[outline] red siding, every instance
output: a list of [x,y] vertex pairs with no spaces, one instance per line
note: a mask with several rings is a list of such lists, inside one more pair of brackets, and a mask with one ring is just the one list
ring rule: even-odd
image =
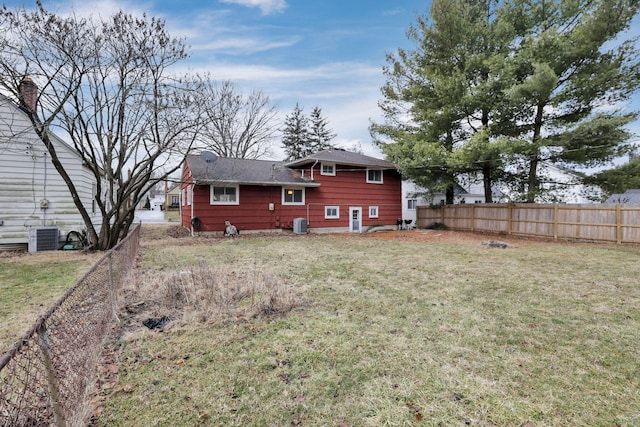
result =
[[[362,226],[391,225],[395,226],[397,218],[401,218],[401,177],[396,171],[387,170],[383,171],[383,184],[366,183],[366,168],[338,167],[335,176],[325,176],[320,174],[320,164],[313,170],[313,178],[321,187],[306,187],[305,192],[305,205],[282,205],[282,186],[265,186],[241,185],[239,191],[239,205],[210,205],[210,187],[195,185],[193,192],[193,216],[199,218],[203,224],[202,231],[223,231],[228,220],[240,230],[268,230],[286,228],[292,228],[294,218],[302,217],[307,219],[309,228],[340,227],[347,228],[349,224],[349,207],[362,207]],[[339,206],[339,219],[324,219],[325,206]],[[182,206],[183,225],[189,228],[192,215],[192,206]],[[187,165],[183,170],[183,189],[192,184]],[[378,218],[369,218],[369,206],[378,206]],[[312,171],[306,168],[304,175],[309,177]],[[274,210],[269,210],[269,203],[273,203]]]
[[[313,179],[321,184],[317,192],[307,191],[307,197],[306,201],[309,205],[309,227],[349,227],[349,207],[362,207],[362,223],[363,227],[379,225],[395,225],[397,219],[402,216],[401,195],[401,179],[398,172],[390,170],[383,171],[383,184],[366,183],[366,169],[354,167],[337,165],[335,176],[320,175],[320,164],[313,169]],[[339,206],[340,210],[339,219],[324,219],[324,206]],[[378,218],[369,218],[369,206],[378,206]],[[305,176],[310,176],[311,170],[307,168],[304,172]]]

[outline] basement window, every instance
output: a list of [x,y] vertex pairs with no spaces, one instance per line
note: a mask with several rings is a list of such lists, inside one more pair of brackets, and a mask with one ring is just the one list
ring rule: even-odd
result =
[[338,219],[339,217],[339,207],[337,206],[325,206],[325,219]]

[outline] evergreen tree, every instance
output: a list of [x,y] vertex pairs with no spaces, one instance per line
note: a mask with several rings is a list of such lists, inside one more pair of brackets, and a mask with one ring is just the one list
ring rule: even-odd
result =
[[500,77],[507,87],[508,101],[502,108],[501,133],[517,143],[518,149],[514,151],[527,171],[524,201],[533,202],[541,190],[538,178],[538,165],[544,160],[575,166],[594,166],[602,164],[623,153],[624,149],[621,143],[630,136],[623,127],[636,117],[636,113],[624,114],[615,110],[606,111],[598,108],[604,106],[613,106],[628,99],[638,88],[640,72],[636,40],[618,41],[619,34],[628,29],[632,19],[638,10],[638,3],[625,0],[565,0],[558,2],[512,0],[503,7],[503,19],[509,20],[517,31],[513,47],[513,53],[506,62]]
[[621,114],[616,111],[598,111],[597,107],[625,101],[637,89],[639,77],[638,52],[634,40],[614,42],[620,33],[627,29],[638,8],[638,3],[624,0],[569,0],[558,2],[515,0],[500,3],[493,0],[433,0],[430,17],[420,17],[407,34],[418,46],[414,51],[399,50],[397,54],[388,56],[388,64],[384,70],[387,80],[380,103],[386,123],[371,125],[372,134],[387,156],[397,164],[404,175],[422,186],[446,192],[448,204],[453,202],[453,186],[459,174],[481,171],[485,179],[485,197],[490,202],[491,182],[494,177],[508,179],[503,162],[509,161],[526,171],[523,200],[533,201],[542,189],[536,175],[539,162],[545,160],[572,165],[594,166],[622,153],[620,143],[629,136],[623,127],[635,118],[635,114]]
[[312,111],[310,116],[309,131],[308,133],[309,137],[309,146],[312,152],[317,152],[331,148],[331,144],[329,143],[336,135],[332,130],[328,128],[328,123],[327,119],[322,117],[322,113],[320,108],[316,106]]
[[[436,191],[445,191],[447,203],[453,203],[453,190],[459,174],[482,171],[485,182],[485,198],[490,203],[493,176],[501,169],[500,153],[503,148],[493,137],[491,125],[503,93],[501,85],[494,77],[508,51],[512,30],[497,18],[496,1],[436,0],[432,4],[430,17],[418,17],[417,23],[409,28],[408,36],[419,46],[413,51],[399,50],[397,56],[388,56],[388,65],[385,69],[387,83],[383,90],[385,98],[380,104],[387,123],[371,125],[372,134],[387,156],[399,165],[403,174],[420,185]],[[468,150],[459,151],[466,145]]]
[[616,193],[623,193],[631,189],[636,189],[640,188],[640,158],[637,158],[625,164],[612,169],[606,170],[587,177],[584,180],[585,183],[599,186],[603,191],[604,199]]
[[309,140],[308,123],[308,119],[303,113],[303,111],[297,103],[291,114],[286,116],[283,131],[283,136],[282,143],[285,150],[287,161],[292,161],[301,158],[311,153],[308,144]]

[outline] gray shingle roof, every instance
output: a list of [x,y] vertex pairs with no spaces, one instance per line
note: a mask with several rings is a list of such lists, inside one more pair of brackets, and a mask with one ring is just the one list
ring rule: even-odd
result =
[[320,185],[307,177],[302,177],[300,173],[286,167],[284,162],[217,157],[212,152],[204,151],[199,154],[191,154],[186,157],[193,178],[196,184],[227,183],[261,185],[281,185],[285,184],[311,187]]
[[295,160],[286,164],[289,167],[297,167],[318,161],[330,162],[343,165],[358,166],[381,169],[396,169],[396,166],[391,162],[360,154],[339,149],[329,149],[308,156],[301,159]]
[[640,205],[640,189],[631,189],[622,194],[614,194],[609,197],[605,202],[607,204],[619,204],[636,205]]

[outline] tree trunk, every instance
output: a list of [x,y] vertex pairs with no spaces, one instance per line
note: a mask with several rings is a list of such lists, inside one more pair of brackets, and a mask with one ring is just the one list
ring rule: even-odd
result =
[[485,203],[493,203],[492,194],[492,167],[488,164],[483,165],[483,179],[485,199]]

